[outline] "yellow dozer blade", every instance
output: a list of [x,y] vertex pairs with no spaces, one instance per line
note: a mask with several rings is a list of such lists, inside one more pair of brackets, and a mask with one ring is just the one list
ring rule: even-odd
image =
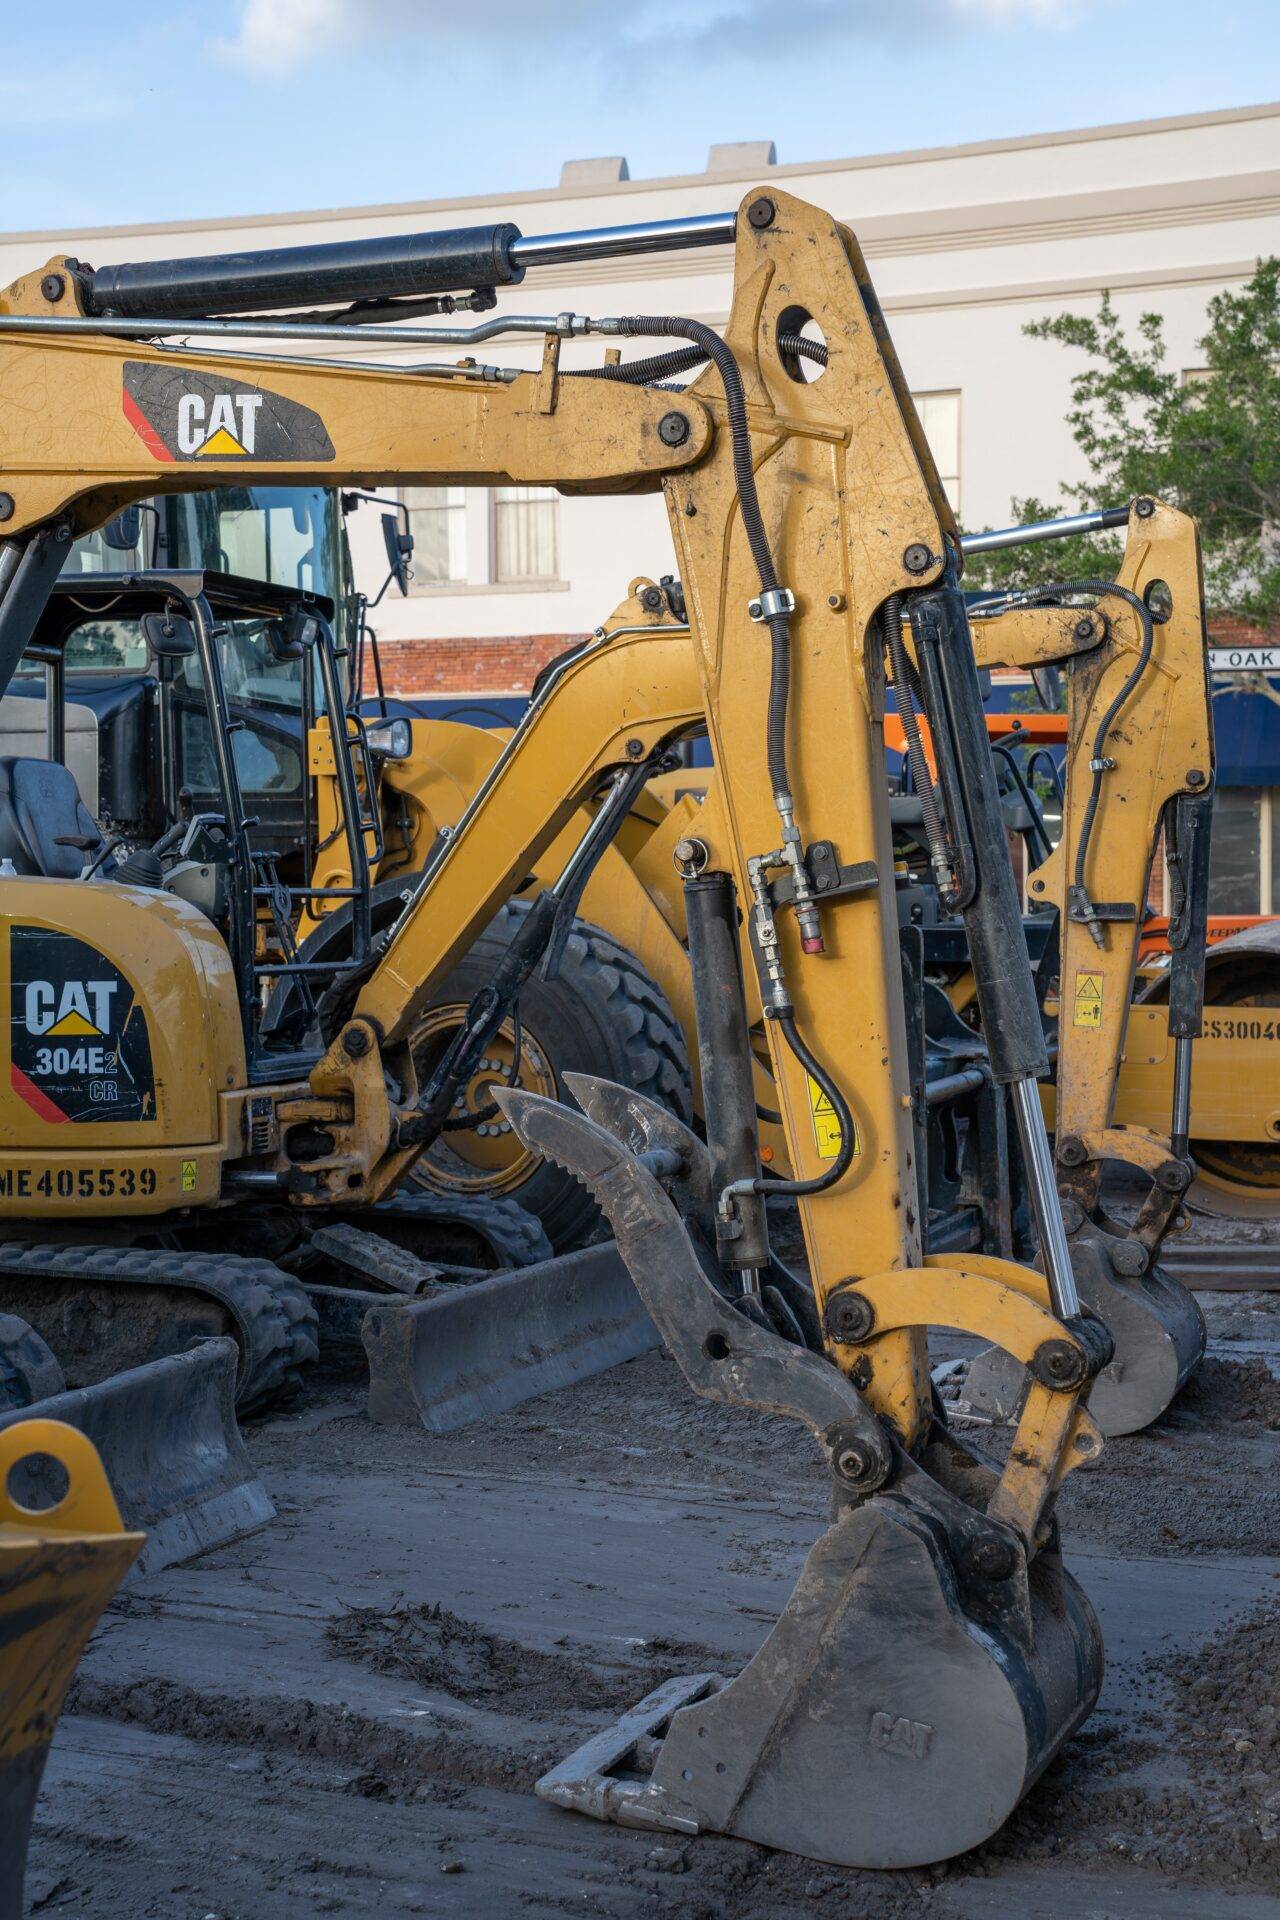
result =
[[[83,1647],[107,1603],[142,1548],[146,1534],[126,1532],[96,1449],[82,1433],[58,1421],[32,1419],[0,1433],[0,1920],[21,1920],[26,1859],[33,1816],[45,1763],[61,1707]],[[11,1489],[16,1469],[37,1456],[52,1456],[68,1476],[66,1490],[58,1504],[37,1511],[21,1505]]]

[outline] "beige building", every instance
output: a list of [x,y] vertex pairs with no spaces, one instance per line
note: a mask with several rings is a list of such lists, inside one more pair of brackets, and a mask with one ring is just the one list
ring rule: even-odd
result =
[[[1060,348],[1026,339],[1023,326],[1037,316],[1090,306],[1109,287],[1126,321],[1152,306],[1164,313],[1174,360],[1194,372],[1207,301],[1216,291],[1247,279],[1260,255],[1280,249],[1280,104],[883,156],[776,165],[769,142],[712,147],[704,174],[632,181],[623,159],[567,161],[557,187],[514,194],[178,224],[8,236],[0,241],[0,274],[5,282],[59,250],[100,262],[257,248],[511,219],[530,235],[731,209],[748,188],[766,178],[829,209],[858,231],[936,454],[965,527],[1005,523],[1013,494],[1053,498],[1078,465],[1064,417],[1072,359]],[[385,600],[377,616],[391,685],[409,694],[436,687],[512,693],[526,687],[535,663],[611,609],[634,574],[670,571],[673,559],[660,500],[569,500],[520,488],[483,492],[429,488],[409,496],[417,547],[411,597]],[[502,304],[527,311],[668,311],[722,323],[730,294],[729,248],[536,270]],[[363,584],[380,578],[382,550],[376,514],[364,510],[354,521],[354,549]],[[528,341],[485,347],[485,359],[527,365]],[[391,363],[407,356],[391,335],[375,355]],[[566,347],[566,360],[600,356],[599,344]]]

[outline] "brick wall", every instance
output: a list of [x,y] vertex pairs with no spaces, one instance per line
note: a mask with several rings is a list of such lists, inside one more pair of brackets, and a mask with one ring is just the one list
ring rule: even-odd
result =
[[[384,642],[381,649],[387,692],[407,697],[438,693],[515,694],[527,692],[538,672],[547,661],[586,637],[583,633],[546,634],[447,638]],[[1274,643],[1277,636],[1227,616],[1212,616],[1209,623],[1211,642],[1219,647]]]
[[[504,694],[527,693],[537,673],[549,660],[587,636],[576,632],[517,636],[463,637],[384,642],[380,650],[387,693],[410,697],[447,692]],[[366,682],[372,684],[372,669],[366,666]]]

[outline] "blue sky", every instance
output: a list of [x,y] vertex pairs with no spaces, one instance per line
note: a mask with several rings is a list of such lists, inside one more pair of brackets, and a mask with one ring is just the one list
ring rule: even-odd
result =
[[628,0],[462,0],[135,0],[127,8],[90,0],[60,0],[52,35],[47,7],[7,6],[0,101],[6,229],[62,228],[515,190],[555,183],[563,158],[626,153],[633,178],[701,170],[710,142],[774,138],[781,161],[819,159],[1255,103],[1280,96],[1280,2],[1271,0],[1051,0]]

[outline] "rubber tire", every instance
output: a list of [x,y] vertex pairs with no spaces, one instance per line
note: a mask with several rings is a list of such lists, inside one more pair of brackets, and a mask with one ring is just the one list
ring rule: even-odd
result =
[[[568,940],[557,979],[549,982],[534,974],[521,996],[522,1018],[550,1061],[560,1099],[571,1099],[562,1083],[564,1072],[586,1072],[614,1080],[666,1106],[687,1125],[692,1120],[692,1081],[683,1032],[664,994],[635,956],[603,930],[579,919]],[[590,1194],[566,1171],[543,1160],[508,1197],[539,1217],[556,1253],[569,1251],[589,1241],[600,1225],[600,1214]],[[509,903],[479,938],[436,996],[439,1003],[466,1003],[488,979],[529,907],[523,900]],[[423,1156],[413,1176],[436,1193],[449,1188]]]

